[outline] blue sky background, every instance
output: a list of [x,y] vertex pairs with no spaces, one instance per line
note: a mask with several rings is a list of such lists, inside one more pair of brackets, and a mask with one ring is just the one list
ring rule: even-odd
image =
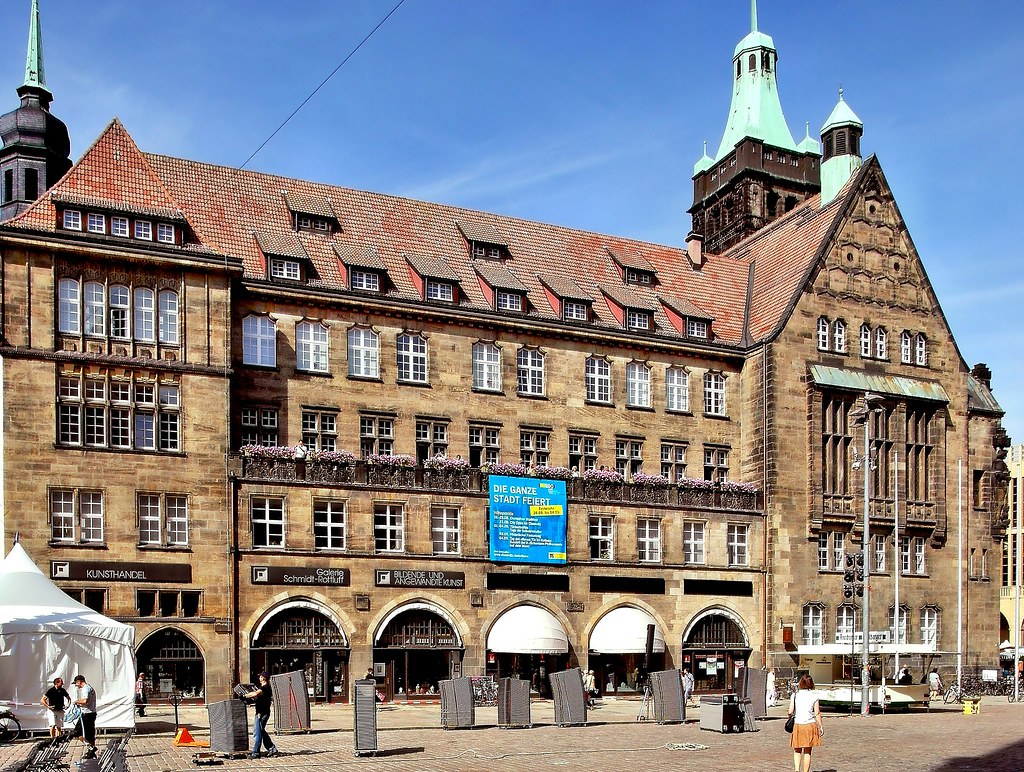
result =
[[[249,168],[680,246],[688,230],[692,167],[706,139],[713,155],[721,137],[729,104],[732,49],[749,29],[749,0],[409,0],[251,163]],[[1024,5],[1016,0],[902,0],[886,4],[864,0],[759,0],[759,28],[773,37],[779,53],[779,88],[789,127],[799,142],[808,120],[814,137],[836,102],[838,86],[865,124],[862,150],[878,155],[967,364],[986,361],[1014,443],[1024,442],[1024,335],[1020,221],[1024,112],[1021,65]],[[397,0],[326,1],[230,0],[41,0],[47,84],[54,94],[53,112],[68,124],[76,159],[116,115],[143,150],[237,167],[396,4]],[[30,0],[6,0],[0,60],[0,110],[14,109],[22,77]]]

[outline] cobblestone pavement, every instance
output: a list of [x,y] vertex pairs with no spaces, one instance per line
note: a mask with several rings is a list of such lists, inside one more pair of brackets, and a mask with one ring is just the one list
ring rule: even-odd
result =
[[[282,756],[251,761],[246,757],[216,759],[223,770],[330,770],[416,772],[487,770],[491,772],[560,769],[641,772],[647,770],[792,770],[792,758],[783,724],[784,709],[776,708],[756,733],[724,734],[699,729],[692,710],[683,726],[636,721],[639,703],[631,701],[605,702],[589,714],[587,726],[554,727],[551,702],[532,703],[533,729],[498,729],[495,709],[477,709],[477,729],[441,730],[438,706],[383,706],[378,715],[378,752],[374,755],[354,756],[351,706],[313,707],[311,733],[274,735]],[[959,772],[963,770],[1024,770],[1024,706],[990,698],[979,714],[966,716],[950,707],[867,717],[826,713],[824,745],[814,751],[812,769],[818,772],[897,771]],[[174,709],[152,706],[149,715],[141,720],[129,747],[129,768],[134,772],[159,772],[199,768],[192,764],[193,748],[173,747]],[[209,738],[206,709],[181,709],[180,720],[200,740]],[[33,742],[21,741],[0,749],[0,769],[8,769],[28,755]],[[82,748],[74,744],[69,758],[73,772]]]

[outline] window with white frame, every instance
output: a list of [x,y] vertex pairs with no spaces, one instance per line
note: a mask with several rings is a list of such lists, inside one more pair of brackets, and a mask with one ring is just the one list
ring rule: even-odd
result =
[[454,288],[451,283],[428,280],[426,283],[426,295],[427,299],[445,302],[453,302],[454,296]]
[[865,323],[860,326],[860,350],[861,356],[867,358],[872,356],[872,338],[871,329],[869,325]]
[[284,502],[283,498],[263,497],[251,497],[250,502],[250,515],[252,531],[252,542],[254,548],[281,548],[285,547],[284,530]]
[[682,368],[671,367],[666,370],[666,409],[670,411],[689,412],[689,374]]
[[247,315],[242,321],[243,364],[270,367],[276,366],[276,324],[269,316]]
[[175,230],[172,224],[158,223],[157,228],[157,242],[175,244]]
[[142,288],[136,287],[133,292],[133,299],[134,337],[136,341],[151,342],[156,341],[155,304],[155,292],[148,288]]
[[501,391],[501,353],[496,344],[479,342],[472,345],[473,388],[485,391]]
[[654,518],[637,518],[637,541],[638,561],[643,562],[661,562],[661,520]]
[[846,335],[846,325],[844,321],[840,320],[836,320],[833,324],[833,345],[835,353],[846,353],[847,348]]
[[823,530],[818,533],[818,563],[820,572],[833,572],[843,570],[845,555],[845,532]]
[[544,354],[536,348],[521,348],[517,354],[517,383],[519,395],[532,396],[544,396]]
[[906,364],[912,363],[912,337],[910,333],[906,331],[903,331],[900,336],[900,359],[901,363]]
[[597,436],[574,434],[569,434],[568,441],[568,455],[570,468],[576,473],[580,473],[597,468]]
[[817,347],[819,351],[828,351],[830,346],[830,323],[828,319],[824,317],[820,317],[817,322]]
[[88,336],[105,336],[106,307],[106,290],[103,284],[99,282],[86,282],[84,286],[83,298],[84,322],[84,334]]
[[147,221],[135,221],[134,234],[134,238],[138,239],[151,241],[153,239],[152,228],[152,223]]
[[75,210],[64,210],[63,215],[63,228],[70,230],[82,230],[82,212]]
[[460,511],[458,507],[436,505],[431,507],[431,529],[433,549],[433,555],[455,555],[460,554],[461,547],[460,542]]
[[749,526],[746,524],[727,524],[727,539],[728,561],[730,566],[745,566],[749,564],[748,540],[749,536]]
[[428,459],[438,455],[447,455],[449,439],[449,419],[417,418],[415,426],[417,463],[421,465]]
[[257,445],[269,447],[274,447],[278,445],[279,428],[278,412],[276,408],[250,406],[241,408],[240,415],[240,437],[242,445]]
[[428,383],[427,341],[421,334],[403,333],[397,337],[397,379],[402,382],[423,384]]
[[176,291],[164,290],[159,293],[158,300],[159,341],[164,344],[177,345],[179,341],[179,318],[178,295]]
[[586,303],[570,300],[563,300],[562,308],[564,320],[587,321],[589,318],[588,307]]
[[872,571],[875,573],[885,573],[887,569],[887,537],[883,534],[872,534],[872,540],[874,560]]
[[901,605],[898,610],[890,605],[888,612],[888,627],[890,634],[892,643],[903,644],[909,643],[908,634],[910,610],[907,606]]
[[350,275],[350,286],[352,290],[358,290],[372,292],[380,292],[380,275],[376,272],[356,269],[352,269]]
[[686,477],[686,452],[687,446],[686,442],[662,441],[660,450],[661,462],[660,474],[671,482],[678,482]]
[[708,335],[708,323],[704,320],[688,318],[687,321],[687,336],[691,338],[703,339],[707,339]]
[[643,460],[642,454],[643,446],[643,440],[637,439],[615,438],[615,459],[616,469],[623,477],[628,478],[641,471]]
[[326,499],[316,499],[313,503],[313,525],[314,549],[323,550],[342,551],[346,549],[346,519],[347,511],[346,502]]
[[836,616],[836,643],[849,643],[854,640],[857,627],[857,621],[858,615],[856,606],[843,604],[837,607]]
[[111,226],[110,231],[111,235],[125,238],[129,236],[129,222],[128,218],[119,216],[111,216]]
[[404,541],[404,508],[402,504],[379,503],[374,505],[374,528],[375,548],[376,552],[403,552],[405,548]]
[[275,258],[270,260],[270,270],[271,278],[292,281],[299,281],[301,278],[301,268],[298,261]]
[[688,564],[702,564],[706,562],[705,541],[706,524],[702,521],[683,521],[683,561]]
[[875,332],[875,357],[878,359],[888,359],[888,339],[887,332],[884,328],[878,327]]
[[938,646],[940,616],[939,609],[934,606],[926,606],[921,609],[920,616],[920,620],[921,640],[923,644],[934,646]]
[[609,515],[590,515],[589,523],[590,556],[592,560],[614,560],[614,518]]
[[704,479],[708,481],[717,482],[721,483],[727,481],[729,469],[728,464],[728,449],[722,448],[704,447]]
[[188,535],[188,500],[186,496],[177,494],[161,494],[139,493],[138,499],[139,545],[164,546],[187,546],[189,542]]
[[296,368],[303,371],[324,373],[328,372],[328,344],[329,340],[328,329],[322,322],[301,322],[296,325]]
[[104,539],[104,500],[102,492],[77,489],[52,489],[50,493],[50,541],[57,543],[102,543]]
[[915,537],[901,537],[901,572],[906,575],[926,575],[926,542],[924,537],[917,536]]
[[627,268],[625,272],[625,281],[627,284],[640,285],[650,285],[653,279],[652,274],[648,271],[640,270],[632,268]]
[[393,453],[394,437],[394,418],[370,415],[360,415],[360,450],[363,457],[376,454],[383,455],[389,455]]
[[522,295],[518,293],[499,290],[496,294],[496,304],[497,310],[501,311],[522,312],[524,307]]
[[379,364],[379,337],[377,333],[367,328],[353,327],[348,332],[348,375],[354,377],[379,378],[380,373]]
[[704,414],[722,416],[726,415],[726,383],[724,374],[713,372],[707,372],[704,377]]
[[106,230],[106,219],[103,214],[93,213],[89,213],[87,219],[87,228],[89,232],[103,234]]
[[915,337],[915,365],[927,366],[928,362],[927,347],[927,340],[923,334],[917,334]]
[[585,364],[585,400],[592,402],[611,403],[611,386],[610,363],[605,359],[598,357],[589,357]]
[[647,408],[651,407],[651,374],[650,369],[646,364],[638,362],[632,362],[627,365],[626,371],[627,391],[627,405],[631,407]]
[[332,410],[320,410],[308,408],[303,408],[301,416],[302,440],[309,450],[328,451],[335,451],[337,447],[337,412]]
[[634,330],[649,330],[652,326],[650,312],[633,309],[627,309],[626,316],[626,323],[627,329]]
[[469,460],[470,466],[477,467],[499,463],[500,457],[500,428],[496,427],[470,425],[468,430]]
[[125,340],[129,339],[131,326],[130,321],[131,313],[129,288],[123,285],[114,285],[110,287],[109,295],[110,334],[112,339]]
[[113,339],[128,340],[133,332],[136,340],[148,343],[156,342],[158,330],[161,344],[178,345],[180,330],[178,293],[172,290],[161,290],[157,302],[157,293],[148,287],[136,287],[133,291],[123,285],[111,285],[108,289],[103,282],[93,281],[83,282],[75,278],[62,278],[58,284],[58,331],[63,334],[78,334],[82,331],[92,337],[102,337],[108,334]]
[[550,431],[520,430],[520,463],[529,467],[548,466],[550,455]]
[[820,604],[808,604],[803,607],[802,618],[802,640],[805,645],[823,645],[824,641],[824,607]]

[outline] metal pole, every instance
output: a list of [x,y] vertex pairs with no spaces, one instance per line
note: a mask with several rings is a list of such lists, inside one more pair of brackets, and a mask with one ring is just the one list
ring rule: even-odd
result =
[[898,451],[893,452],[894,505],[894,545],[895,559],[893,568],[894,578],[894,635],[897,646],[895,656],[895,663],[894,667],[897,675],[900,671],[900,647],[903,643],[900,636],[900,606],[899,583],[901,566],[899,548],[899,501],[898,468]]
[[1015,633],[1013,637],[1014,651],[1012,672],[1014,687],[1014,697],[1016,702],[1020,700],[1020,679],[1018,675],[1018,662],[1020,657],[1021,635],[1021,594],[1022,572],[1021,559],[1022,539],[1021,516],[1022,511],[1021,492],[1021,463],[1023,459],[1015,447],[1011,460],[1012,466],[1010,483],[1013,487],[1014,496],[1012,500],[1014,507],[1011,517],[1015,530],[1015,547],[1012,552],[1014,561],[1013,566],[1015,593]]
[[869,604],[870,548],[869,533],[871,457],[870,434],[870,394],[865,392],[865,406],[864,439],[865,446],[864,469],[864,496],[862,546],[863,568],[862,620],[861,693],[861,715],[869,715],[870,710],[869,697],[868,658],[869,640]]
[[962,483],[962,458],[958,462],[958,529],[957,594],[957,683],[958,689],[962,689],[963,651],[963,549]]

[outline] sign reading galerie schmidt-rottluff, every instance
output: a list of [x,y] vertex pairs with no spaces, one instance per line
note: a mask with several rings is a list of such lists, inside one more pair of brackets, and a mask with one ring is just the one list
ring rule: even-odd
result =
[[252,584],[279,585],[346,586],[350,585],[350,570],[343,568],[334,568],[258,566],[251,566],[251,578]]
[[566,564],[566,527],[567,501],[565,481],[517,477],[489,476],[490,505],[490,560],[501,562],[552,564]]

